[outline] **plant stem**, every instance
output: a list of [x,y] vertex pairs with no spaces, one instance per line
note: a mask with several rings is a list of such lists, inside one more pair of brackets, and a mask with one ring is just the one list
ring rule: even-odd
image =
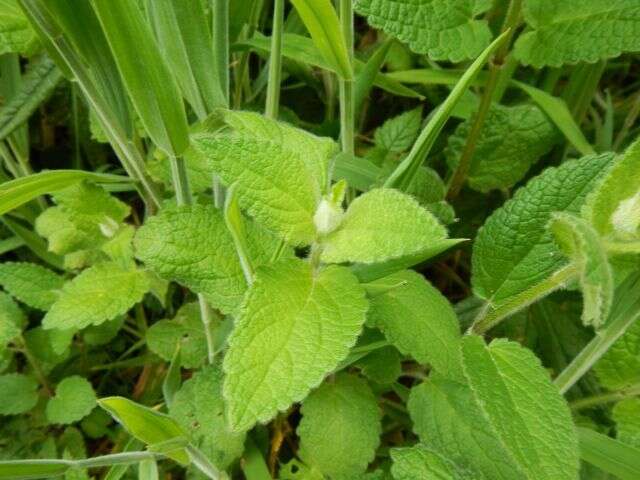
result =
[[215,357],[215,350],[214,341],[211,330],[211,312],[210,307],[206,301],[203,295],[198,294],[198,299],[200,307],[201,314],[201,318],[204,328],[205,337],[207,346],[207,358],[209,364],[213,364]]
[[572,410],[576,411],[610,403],[612,403],[632,397],[640,396],[640,382],[631,386],[622,389],[588,397],[579,399],[570,403],[570,406]]
[[225,101],[227,107],[229,104],[229,7],[229,0],[214,0],[213,29],[212,34],[214,46],[215,62],[218,77]]
[[284,18],[284,0],[274,0],[273,26],[271,36],[271,53],[269,61],[269,72],[267,92],[265,114],[268,118],[277,119],[280,96],[281,73],[282,67],[282,38]]
[[188,182],[188,178],[184,158],[171,156],[169,157],[176,198],[178,205],[190,205],[192,202],[192,198]]
[[449,200],[456,198],[460,192],[467,178],[473,156],[486,119],[495,96],[496,89],[500,83],[506,83],[500,80],[502,70],[505,59],[508,55],[512,37],[519,22],[523,0],[511,0],[507,14],[501,32],[509,31],[508,38],[498,50],[490,64],[490,70],[489,75],[478,110],[475,116],[464,148],[449,185],[447,196]]
[[[339,78],[339,85],[340,114],[341,126],[341,138],[342,152],[350,155],[354,155],[355,130],[354,100],[354,83],[353,79],[347,79]],[[353,18],[353,9],[352,0],[340,0],[340,18],[350,63],[353,64],[354,37]]]

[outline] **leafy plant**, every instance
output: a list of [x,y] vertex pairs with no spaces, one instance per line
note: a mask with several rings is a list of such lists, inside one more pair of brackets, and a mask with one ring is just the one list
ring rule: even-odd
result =
[[0,479],[144,479],[173,478],[317,480],[525,479],[580,480],[640,479],[640,141],[637,69],[640,9],[632,0],[337,0],[245,0],[1,0],[0,11]]

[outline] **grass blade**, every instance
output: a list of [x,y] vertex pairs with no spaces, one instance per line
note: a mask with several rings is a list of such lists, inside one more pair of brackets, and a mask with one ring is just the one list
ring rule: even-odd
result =
[[149,26],[145,21],[143,15],[136,2],[125,0],[91,0],[100,21],[126,88],[137,112],[148,133],[156,145],[168,154],[175,156],[181,155],[189,144],[187,120],[179,89],[162,56]]
[[330,0],[291,0],[309,32],[317,48],[327,62],[338,74],[342,79],[349,80],[353,79],[353,72],[349,58],[348,51],[337,14]]
[[0,462],[0,480],[26,480],[55,477],[63,475],[72,467],[73,463],[63,460],[18,460],[14,461],[6,461]]
[[393,39],[388,39],[377,49],[356,75],[355,91],[354,95],[355,111],[360,111],[362,104],[369,93],[374,84],[378,74],[384,63],[393,41]]
[[580,427],[578,431],[580,446],[582,460],[591,464],[606,472],[614,475],[621,480],[635,480],[640,478],[640,450],[631,446],[589,429]]
[[509,31],[506,31],[490,44],[465,72],[442,105],[438,109],[419,136],[409,154],[389,177],[385,183],[385,187],[406,190],[410,184],[416,172],[427,156],[453,110],[485,64],[491,56],[509,37]]

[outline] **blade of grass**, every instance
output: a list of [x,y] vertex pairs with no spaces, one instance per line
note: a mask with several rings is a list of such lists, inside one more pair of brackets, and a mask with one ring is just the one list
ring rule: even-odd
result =
[[391,46],[394,40],[389,38],[373,53],[362,69],[356,73],[356,79],[354,97],[354,106],[355,112],[359,112],[365,99],[374,85],[376,79],[386,59]]
[[480,71],[491,56],[509,37],[509,30],[494,40],[471,65],[462,76],[445,101],[437,110],[423,130],[407,156],[387,179],[384,186],[388,188],[397,188],[405,191],[411,183],[416,172],[425,160],[453,110],[465,92],[473,82]]
[[6,215],[3,215],[0,219],[5,226],[15,235],[21,239],[24,243],[34,254],[47,263],[55,268],[62,270],[64,269],[64,263],[62,257],[59,256],[48,251],[47,243],[39,236],[36,233],[22,225],[22,224]]
[[640,478],[640,450],[631,446],[606,436],[590,429],[579,427],[578,431],[581,455],[582,459],[606,472],[614,475],[621,480],[635,480]]
[[271,53],[269,61],[268,81],[266,101],[265,114],[268,118],[277,119],[280,97],[280,90],[282,67],[282,41],[284,17],[284,0],[274,0],[274,8],[271,41]]

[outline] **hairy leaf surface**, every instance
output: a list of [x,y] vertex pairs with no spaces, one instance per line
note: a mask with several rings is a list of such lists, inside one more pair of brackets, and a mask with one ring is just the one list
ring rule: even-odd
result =
[[640,448],[640,398],[627,398],[617,403],[613,408],[612,413],[612,417],[616,424],[616,435],[619,440],[635,447]]
[[552,0],[527,0],[524,9],[524,17],[532,31],[525,32],[516,42],[515,53],[517,57],[523,64],[538,67],[551,66],[555,67],[582,62],[592,63],[602,59],[615,57],[624,52],[640,51],[640,40],[638,33],[640,26],[640,7],[635,0],[582,0],[578,2],[571,2]]
[[229,340],[229,347],[224,362],[225,378],[224,393],[228,402],[230,422],[234,430],[247,430],[257,422],[265,422],[294,402],[299,401],[344,359],[360,333],[368,306],[363,290],[349,269],[330,265],[316,274],[308,263],[293,258],[258,270],[253,284],[246,297],[234,330]]
[[424,480],[481,480],[487,477],[472,476],[469,472],[462,470],[445,457],[420,444],[409,448],[397,448],[391,450],[391,457],[393,461],[391,472],[395,480],[413,480],[417,478]]
[[390,342],[403,353],[411,356],[419,362],[432,365],[440,373],[449,373],[459,361],[459,345],[460,335],[457,317],[448,300],[419,274],[413,271],[405,270],[376,281],[372,285],[384,286],[388,285],[393,286],[389,291],[371,298],[368,321],[383,332]]
[[96,395],[90,383],[85,378],[76,375],[64,378],[57,386],[55,397],[51,398],[47,404],[46,409],[46,416],[49,422],[56,424],[68,424],[76,422],[87,416],[93,409],[97,405],[96,400]]
[[621,389],[640,382],[640,322],[636,320],[628,329],[607,351],[595,365],[594,369],[601,384],[605,387],[611,390]]
[[353,375],[341,373],[333,380],[327,381],[309,395],[302,404],[302,419],[297,429],[297,433],[300,438],[300,457],[307,463],[316,467],[320,472],[333,478],[342,478],[364,473],[368,464],[373,460],[381,432],[380,413],[375,396],[365,381]]
[[20,335],[22,331],[22,328],[26,322],[26,317],[20,308],[10,296],[3,292],[0,292],[0,352],[4,351],[6,346]]
[[491,1],[485,0],[356,0],[355,7],[357,12],[367,17],[368,22],[373,26],[381,29],[386,33],[396,37],[407,44],[416,53],[426,54],[434,60],[448,60],[454,62],[477,57],[491,40],[492,35],[487,22],[475,18],[491,7]]
[[58,274],[44,267],[37,264],[25,262],[7,262],[0,264],[0,285],[8,292],[17,299],[31,307],[45,311],[50,308],[57,298],[57,291],[62,288],[64,281]]

